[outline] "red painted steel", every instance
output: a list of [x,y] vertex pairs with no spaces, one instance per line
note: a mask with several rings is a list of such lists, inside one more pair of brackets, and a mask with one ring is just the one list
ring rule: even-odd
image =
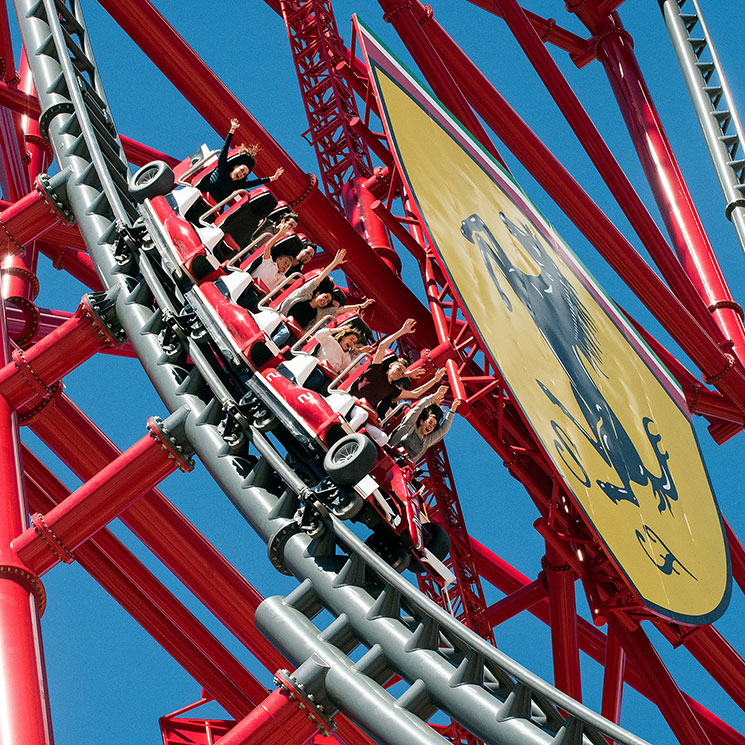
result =
[[[486,122],[531,173],[557,204],[572,220],[613,268],[672,335],[676,341],[706,374],[713,378],[727,371],[715,385],[741,409],[745,411],[745,377],[739,365],[733,365],[716,343],[723,339],[708,313],[702,316],[695,306],[691,310],[696,320],[671,293],[617,229],[523,121],[488,80],[431,16],[427,16],[420,28],[428,37],[441,58],[448,65],[466,97]],[[416,13],[422,12],[422,4],[417,0],[410,2]],[[393,0],[378,0],[384,8]]]
[[[243,716],[265,697],[267,691],[207,630],[149,570],[114,537],[105,527],[75,550],[75,559],[171,656],[233,716]],[[48,513],[67,499],[69,490],[25,447],[23,457],[30,509]]]
[[[411,5],[393,0],[383,0],[380,4],[385,11],[384,20],[392,24],[402,38],[406,37],[410,45],[409,50],[417,61],[420,69],[437,97],[459,120],[494,158],[503,166],[507,167],[492,141],[458,86],[451,73],[435,51],[427,37],[419,32],[419,26],[425,18],[415,16]],[[425,14],[431,15],[431,8],[426,8]]]
[[0,370],[0,392],[16,409],[36,397],[47,397],[53,393],[52,387],[63,377],[103,348],[115,346],[115,342],[103,324],[91,312],[90,302],[85,297],[74,314],[25,353],[17,349],[11,356],[11,361]]
[[688,309],[699,308],[696,317],[700,323],[706,309],[697,288],[683,269],[668,245],[659,229],[593,123],[533,28],[530,22],[515,0],[498,0],[501,14],[523,49],[599,172],[652,257],[672,290]]
[[601,714],[612,722],[620,723],[626,655],[625,651],[614,634],[609,632],[606,645],[606,654],[605,658],[601,710]]
[[162,438],[151,431],[47,514],[35,516],[34,524],[15,539],[11,545],[21,559],[38,574],[46,572],[60,561],[70,561],[72,552],[79,546],[180,466],[172,450],[164,446]]
[[[723,301],[732,303],[732,296],[714,255],[713,250],[692,199],[633,51],[633,43],[617,15],[613,15],[610,22],[598,23],[578,7],[577,15],[597,38],[598,54],[611,84],[666,226],[683,267],[707,306],[712,307]],[[745,333],[741,319],[731,307],[720,307],[712,310],[715,319],[721,327],[726,338],[732,340],[735,351],[741,360],[745,360]]]
[[[3,740],[14,745],[50,745],[53,741],[39,625],[39,609],[43,601],[43,589],[37,577],[24,566],[10,548],[11,539],[26,528],[27,507],[22,486],[18,432],[14,411],[0,396],[0,681],[0,718]],[[8,338],[5,323],[4,305],[0,299],[0,362],[9,360]],[[37,605],[29,601],[36,595]]]
[[290,699],[290,694],[284,690],[276,689],[246,717],[219,740],[221,745],[303,745],[318,731],[315,722],[309,718],[307,709],[299,707],[299,700],[295,697]]
[[[506,594],[512,593],[531,584],[529,579],[480,543],[471,538],[472,549],[480,576]],[[724,745],[745,745],[745,735],[739,733],[688,695],[683,694],[687,704],[696,715],[713,743]],[[607,655],[607,640],[604,634],[583,618],[577,617],[579,648],[601,665],[605,663]],[[625,671],[625,681],[648,698],[653,699],[648,690],[644,670],[640,668],[631,660],[627,660]],[[548,599],[533,604],[528,607],[529,612],[544,623],[549,624],[550,609]]]
[[[159,491],[152,489],[118,517],[208,609],[270,671],[288,667],[288,663],[255,627],[253,621],[255,611],[263,597]],[[32,430],[80,479],[90,479],[121,453],[65,395],[58,395],[30,422]],[[338,717],[338,737],[347,745],[373,745],[371,739],[343,717]]]
[[642,675],[647,696],[658,706],[681,745],[711,745],[711,741],[705,732],[699,719],[691,709],[672,677],[640,626],[631,630],[621,621],[611,617],[609,627],[618,638],[629,658]]
[[501,600],[488,607],[487,612],[488,619],[492,626],[496,626],[530,608],[537,603],[547,598],[547,592],[544,572],[542,572],[537,579],[508,594]]
[[545,559],[543,563],[546,579],[550,612],[551,639],[553,655],[554,681],[555,686],[570,695],[578,701],[582,700],[581,676],[579,654],[575,592],[575,576],[570,567],[563,563],[562,557],[551,545],[547,543]]
[[51,210],[49,204],[40,190],[33,190],[14,202],[0,213],[0,225],[3,229],[0,233],[0,242],[6,251],[17,254],[23,253],[25,245],[42,235],[59,222],[59,214]]
[[323,186],[329,198],[341,208],[343,190],[348,181],[371,176],[372,170],[369,152],[363,141],[350,125],[350,120],[356,117],[357,109],[353,91],[342,77],[335,74],[335,66],[345,60],[346,51],[338,32],[330,0],[279,0],[287,31],[290,47],[309,124],[308,132],[318,160]]
[[[550,43],[567,52],[574,63],[580,68],[586,65],[595,58],[594,45],[591,40],[586,40],[579,36],[558,25],[553,18],[546,19],[527,10],[523,9],[535,31],[543,42]],[[473,4],[498,16],[502,16],[501,8],[496,0],[467,0]]]

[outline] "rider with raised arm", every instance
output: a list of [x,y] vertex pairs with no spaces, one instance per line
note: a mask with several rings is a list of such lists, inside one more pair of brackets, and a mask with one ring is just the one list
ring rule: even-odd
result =
[[228,156],[233,136],[240,125],[238,118],[233,118],[216,166],[200,188],[208,193],[218,204],[236,191],[248,189],[274,181],[281,176],[284,170],[281,166],[272,176],[247,180],[256,163],[255,157],[259,146],[251,146],[241,145],[238,154],[230,158]]
[[391,433],[389,439],[389,446],[403,448],[411,460],[415,462],[421,458],[429,448],[444,438],[452,423],[454,414],[461,403],[460,399],[455,399],[446,415],[444,415],[441,405],[448,387],[442,386],[435,393],[421,399],[411,407],[401,422]]
[[372,408],[379,409],[381,404],[387,404],[386,409],[401,400],[411,400],[419,398],[433,385],[441,380],[445,374],[444,368],[437,371],[431,380],[412,391],[402,387],[425,373],[422,369],[407,371],[408,361],[395,355],[389,348],[393,342],[406,335],[413,333],[417,322],[413,319],[407,319],[399,330],[380,341],[378,347],[365,372],[355,381],[350,390],[357,398],[365,400]]

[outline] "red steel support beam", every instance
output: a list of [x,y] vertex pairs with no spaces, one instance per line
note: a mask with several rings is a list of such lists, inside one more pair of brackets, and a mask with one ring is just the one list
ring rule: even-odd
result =
[[575,583],[576,577],[570,567],[564,563],[561,554],[546,542],[546,557],[542,563],[545,573],[549,600],[551,635],[555,686],[577,700],[582,700],[580,667],[575,594]]
[[0,369],[0,392],[13,407],[18,408],[37,396],[44,397],[52,394],[51,386],[102,348],[117,346],[118,343],[105,323],[90,296],[84,296],[75,313],[66,321],[26,351],[16,350],[11,356],[11,362]]
[[598,55],[608,77],[664,221],[682,265],[727,338],[733,341],[735,350],[740,360],[745,361],[745,333],[741,319],[732,306],[733,298],[724,278],[673,151],[633,51],[633,42],[615,13],[611,22],[597,23],[583,8],[577,8],[577,15],[597,37]]
[[[266,690],[210,633],[147,568],[106,529],[102,530],[75,550],[75,560],[202,686],[233,716],[242,717],[266,696]],[[23,455],[30,510],[48,513],[67,498],[69,490],[25,447]]]
[[231,119],[236,116],[241,124],[235,142],[257,143],[261,149],[257,173],[271,174],[277,167],[284,167],[284,173],[272,186],[272,191],[290,204],[299,215],[303,231],[332,254],[342,248],[346,248],[348,262],[344,269],[350,279],[370,297],[378,301],[369,311],[370,321],[374,327],[386,332],[398,328],[401,318],[413,317],[418,322],[417,342],[421,347],[436,344],[434,332],[427,310],[410,289],[396,276],[355,231],[333,205],[317,188],[314,177],[305,174],[178,34],[148,0],[131,0],[125,4],[112,0],[99,0],[101,4],[121,27],[150,58],[212,127],[222,135],[228,131]]
[[219,739],[219,745],[303,745],[319,732],[317,726],[309,716],[309,711],[298,697],[293,694],[292,699],[288,690],[276,689],[246,717]]
[[[18,431],[15,413],[8,403],[0,396],[0,680],[4,683],[0,687],[0,721],[2,725],[2,740],[9,745],[50,745],[53,741],[46,683],[43,672],[44,666],[39,623],[40,611],[43,607],[43,588],[38,578],[23,565],[10,547],[10,540],[26,528],[27,509],[22,485]],[[8,339],[5,324],[4,305],[0,297],[0,361],[7,362],[9,358]],[[37,603],[30,602],[35,595]]]
[[42,188],[37,188],[18,199],[0,213],[0,224],[2,228],[0,235],[0,243],[6,252],[18,255],[24,254],[26,245],[64,219],[57,208]]
[[[418,33],[420,18],[415,16],[410,6],[393,0],[393,2],[380,2],[385,11],[384,20],[394,25],[400,37],[410,39],[412,55],[418,60],[420,69],[431,86],[434,93],[465,127],[502,166],[507,167],[480,121],[474,112],[447,68],[439,57],[426,36]],[[424,12],[431,13],[431,8]]]
[[697,627],[683,637],[683,645],[738,705],[741,709],[745,709],[745,665],[741,657],[712,625]]
[[605,657],[601,711],[602,716],[616,723],[620,722],[626,655],[615,634],[609,633],[607,640]]
[[609,628],[617,637],[629,658],[643,677],[646,694],[658,707],[681,745],[711,745],[711,741],[706,734],[696,714],[692,711],[685,698],[642,629],[638,627],[630,631],[623,622],[611,616],[608,620]]
[[543,575],[537,579],[506,595],[506,597],[490,606],[487,610],[487,617],[492,626],[496,626],[524,611],[529,609],[537,603],[546,599],[547,593]]
[[[159,491],[152,489],[118,517],[210,611],[269,671],[287,667],[288,663],[255,627],[253,621],[255,611],[263,597]],[[54,397],[30,422],[33,432],[81,479],[90,479],[121,453],[64,394]],[[347,720],[340,716],[338,735],[348,745],[373,745],[372,740]]]
[[[38,120],[41,112],[36,96],[0,82],[0,106],[6,107],[33,120]],[[163,160],[172,167],[178,164],[179,160],[173,157],[120,134],[120,139],[128,161],[138,167],[154,160]]]
[[[572,60],[578,68],[582,68],[595,58],[594,45],[592,40],[586,40],[562,27],[557,25],[554,18],[546,19],[527,10],[523,9],[536,33],[540,37],[541,41],[550,43],[567,52]],[[498,16],[503,17],[500,5],[493,0],[468,0],[472,4]]]
[[[619,275],[636,293],[685,351],[707,375],[717,380],[716,386],[745,412],[745,377],[741,365],[727,357],[717,344],[722,337],[709,315],[694,319],[606,216],[503,98],[483,74],[452,40],[432,17],[427,17],[421,28],[427,35],[440,56],[452,71],[467,98],[482,117],[598,250]],[[410,0],[416,13],[422,12],[422,4],[417,0]],[[390,0],[382,0],[384,6]]]
[[[480,576],[504,593],[511,593],[529,584],[530,580],[476,540],[470,539],[476,563]],[[684,694],[685,701],[697,716],[715,745],[745,745],[745,735],[737,732],[691,697]],[[577,621],[580,648],[599,664],[604,664],[607,657],[607,638],[602,632],[584,619],[578,616]],[[645,684],[645,672],[628,659],[625,670],[625,681],[648,698],[652,697]],[[528,608],[529,612],[544,623],[549,624],[549,602],[545,600],[534,604]]]
[[60,561],[71,562],[74,550],[175,470],[190,471],[194,464],[181,453],[168,435],[165,424],[151,419],[147,422],[149,433],[99,472],[46,515],[32,515],[33,525],[12,541],[12,546],[22,560],[38,574],[44,573]]
[[[704,314],[709,312],[691,279],[685,272],[624,172],[621,168],[572,89],[553,60],[525,14],[515,0],[496,0],[504,19],[590,158],[652,257],[671,289],[702,325],[706,329]],[[699,311],[695,314],[692,309],[699,307]]]

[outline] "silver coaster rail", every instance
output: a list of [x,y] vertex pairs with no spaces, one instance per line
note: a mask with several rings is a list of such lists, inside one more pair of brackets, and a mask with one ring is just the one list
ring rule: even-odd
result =
[[[183,319],[183,309],[161,284],[137,225],[137,211],[127,192],[129,170],[103,90],[78,0],[16,0],[17,14],[42,110],[42,131],[53,146],[60,169],[68,174],[65,195],[99,274],[116,302],[117,315],[143,366],[170,411],[182,410],[185,435],[217,483],[268,545],[270,558],[277,568],[295,575],[301,584],[287,599],[268,598],[256,616],[264,631],[298,666],[291,678],[302,685],[323,718],[340,710],[388,745],[439,744],[445,740],[425,722],[439,708],[491,745],[605,745],[605,735],[621,745],[646,745],[643,741],[573,700],[486,643],[422,595],[359,540],[353,532],[318,505],[324,523],[315,539],[301,532],[293,516],[300,499],[312,499],[312,494],[258,429],[243,418],[239,423],[246,438],[227,436],[239,410]],[[409,684],[397,700],[381,686],[397,675]],[[334,620],[321,632],[311,620],[325,607]],[[277,488],[271,471],[278,473],[288,488],[279,496],[265,487]],[[258,464],[247,458],[248,440],[261,452]],[[368,651],[354,663],[348,654],[362,644]],[[186,350],[194,364],[186,366]]]

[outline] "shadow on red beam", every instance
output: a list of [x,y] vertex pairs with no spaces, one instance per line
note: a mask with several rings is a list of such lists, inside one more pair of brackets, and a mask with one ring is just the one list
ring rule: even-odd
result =
[[[530,584],[531,580],[477,541],[472,538],[471,543],[474,558],[479,575],[502,592],[508,595]],[[745,735],[740,734],[690,696],[684,694],[687,703],[699,718],[712,742],[718,745],[745,745]],[[577,616],[577,629],[580,649],[601,665],[605,664],[607,641],[606,635],[584,619]],[[643,675],[631,660],[627,660],[625,681],[648,698],[647,685]],[[544,599],[528,608],[529,612],[548,625],[550,621],[549,602]]]
[[[75,559],[169,654],[234,716],[245,716],[268,692],[212,635],[148,569],[105,528],[75,550]],[[32,511],[47,514],[70,496],[67,489],[25,445],[23,456],[29,506]]]

